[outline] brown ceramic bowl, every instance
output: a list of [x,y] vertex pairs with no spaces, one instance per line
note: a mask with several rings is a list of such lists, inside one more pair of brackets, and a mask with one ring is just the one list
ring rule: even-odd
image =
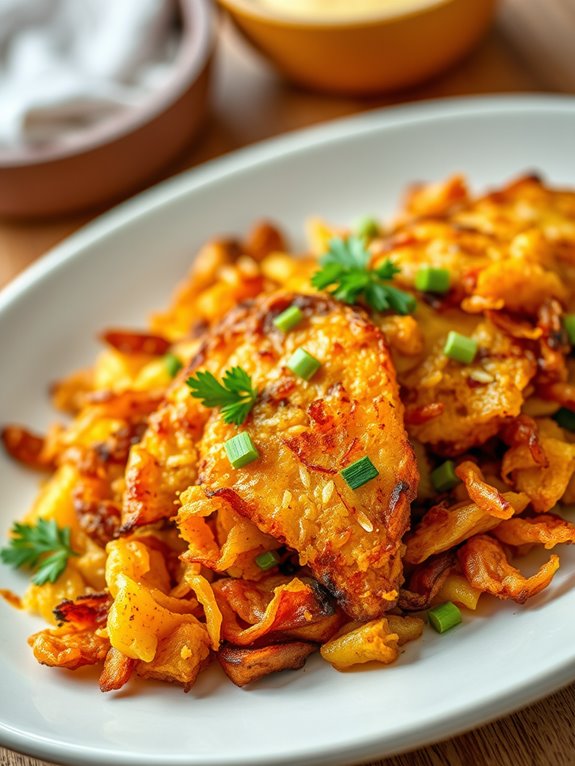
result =
[[215,41],[215,14],[210,0],[180,0],[182,28],[182,38],[170,80],[162,91],[155,94],[142,106],[125,112],[81,133],[62,148],[46,147],[0,150],[0,215],[12,217],[38,217],[74,212],[102,205],[120,199],[141,188],[187,145],[200,129],[207,110],[210,63]]
[[347,17],[301,17],[270,9],[255,0],[217,0],[227,10],[242,34],[288,78],[309,89],[330,93],[357,96],[371,95],[412,86],[442,71],[463,56],[483,35],[493,16],[496,0],[405,0],[404,7],[390,8],[364,15],[353,14],[353,0],[349,0],[350,13]]

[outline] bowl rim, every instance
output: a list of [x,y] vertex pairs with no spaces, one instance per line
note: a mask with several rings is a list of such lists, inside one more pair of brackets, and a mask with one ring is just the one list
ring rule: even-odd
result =
[[0,172],[4,170],[45,165],[83,155],[122,139],[156,119],[178,101],[190,86],[198,80],[211,56],[216,40],[216,12],[210,0],[178,0],[182,18],[182,35],[173,64],[173,69],[163,89],[153,92],[143,104],[122,111],[69,138],[64,144],[55,145],[26,146],[0,150]]
[[428,12],[435,10],[440,7],[455,4],[461,0],[404,0],[406,8],[392,8],[359,14],[353,14],[334,17],[328,17],[320,15],[301,16],[272,9],[260,3],[256,0],[216,0],[219,4],[231,12],[235,11],[256,20],[264,21],[279,26],[299,28],[324,29],[328,28],[367,27],[385,23],[393,23]]

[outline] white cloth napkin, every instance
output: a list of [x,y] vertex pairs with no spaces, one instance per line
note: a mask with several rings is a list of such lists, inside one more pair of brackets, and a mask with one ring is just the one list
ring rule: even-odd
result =
[[0,0],[0,149],[65,141],[79,131],[121,110],[139,105],[168,79],[177,48],[177,39],[172,24],[175,13],[175,0]]

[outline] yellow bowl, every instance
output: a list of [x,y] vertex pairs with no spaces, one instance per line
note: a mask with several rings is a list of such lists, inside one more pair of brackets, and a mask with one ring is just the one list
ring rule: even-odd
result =
[[469,50],[486,30],[493,16],[496,0],[406,0],[404,11],[390,10],[364,16],[332,19],[299,17],[270,10],[256,0],[217,0],[227,10],[239,29],[288,78],[305,87],[332,93],[365,95],[407,87],[432,76],[446,68]]

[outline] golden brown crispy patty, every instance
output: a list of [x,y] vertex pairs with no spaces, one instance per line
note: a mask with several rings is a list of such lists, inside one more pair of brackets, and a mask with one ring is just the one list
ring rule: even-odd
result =
[[[394,605],[402,578],[401,539],[408,526],[410,503],[415,494],[418,478],[415,460],[403,426],[403,409],[384,336],[364,314],[324,297],[279,294],[259,298],[232,312],[212,334],[170,393],[135,453],[129,472],[124,522],[129,526],[173,515],[175,494],[191,484],[200,484],[208,514],[226,504],[299,554],[300,559],[337,598],[344,609],[354,617],[368,619],[381,614]],[[225,424],[217,411],[207,411],[189,394],[184,377],[202,368],[218,376],[236,364],[248,372],[261,396],[242,427]],[[248,431],[260,454],[260,459],[241,469],[231,468],[223,444],[242,429]],[[352,491],[338,471],[367,454],[380,472],[377,478]],[[302,346],[323,364],[309,383],[298,377],[285,366],[293,352]],[[292,331],[284,335],[273,325],[273,318],[294,302],[302,309],[305,319]],[[173,427],[180,433],[189,434],[188,452],[178,451]],[[147,486],[145,477],[151,463],[159,485]],[[185,471],[177,461],[184,462],[187,453],[191,460]]]

